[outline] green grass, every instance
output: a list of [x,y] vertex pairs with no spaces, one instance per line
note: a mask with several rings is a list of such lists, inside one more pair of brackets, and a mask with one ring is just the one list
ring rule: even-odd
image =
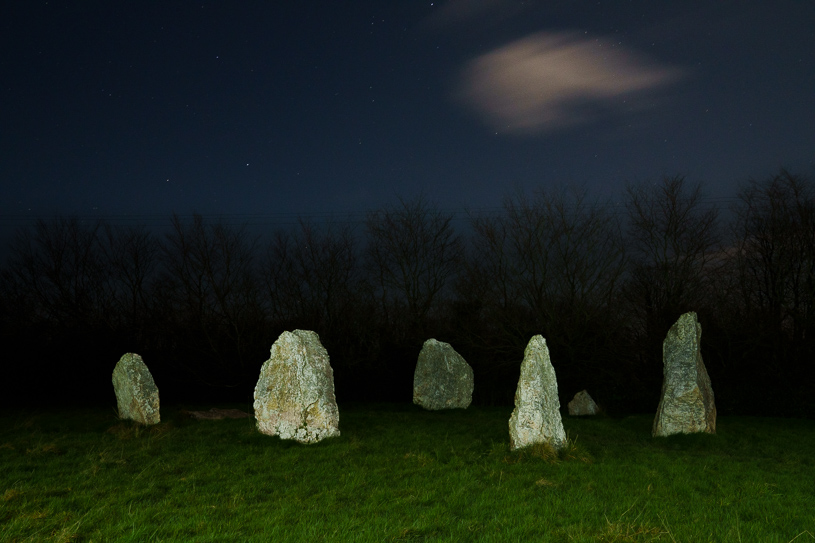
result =
[[652,417],[563,419],[571,445],[557,456],[542,447],[510,453],[507,424],[511,408],[475,408],[445,412],[427,412],[410,405],[340,405],[341,437],[305,446],[257,433],[252,419],[197,421],[184,419],[175,408],[162,409],[162,424],[148,428],[117,420],[114,411],[0,412],[0,541],[416,541],[769,542],[815,542],[815,421],[750,418],[719,418],[717,434],[650,438]]

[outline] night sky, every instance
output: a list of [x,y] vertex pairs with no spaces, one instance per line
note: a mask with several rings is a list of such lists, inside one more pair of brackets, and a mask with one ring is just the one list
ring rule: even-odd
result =
[[781,166],[810,177],[815,173],[815,3],[808,1],[602,1],[408,0],[337,2],[10,2],[0,9],[0,161],[2,226],[12,226],[57,213],[151,223],[167,222],[170,214],[196,212],[273,223],[300,216],[357,214],[423,193],[444,210],[490,210],[513,190],[576,184],[601,197],[621,195],[624,184],[680,175],[702,183],[711,199],[733,197],[739,182],[776,174]]

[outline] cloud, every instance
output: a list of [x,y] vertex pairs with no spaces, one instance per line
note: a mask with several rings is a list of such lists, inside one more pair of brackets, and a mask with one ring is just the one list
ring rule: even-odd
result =
[[610,110],[621,108],[623,101],[672,83],[682,78],[684,74],[679,69],[658,65],[623,47],[573,33],[537,33],[493,50],[470,61],[463,70],[458,81],[457,97],[477,112],[489,124],[502,131],[520,133],[544,132],[594,121]]

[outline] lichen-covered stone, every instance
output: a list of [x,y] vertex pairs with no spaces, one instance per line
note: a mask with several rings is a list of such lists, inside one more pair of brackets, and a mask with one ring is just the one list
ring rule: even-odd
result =
[[447,343],[429,339],[424,344],[418,358],[414,376],[413,403],[429,410],[437,410],[459,408],[465,409],[471,404],[474,385],[473,370],[461,356]]
[[547,443],[557,450],[562,449],[566,443],[566,437],[562,422],[556,377],[549,355],[545,340],[542,336],[536,335],[530,341],[525,351],[515,397],[515,407],[509,421],[510,445],[513,450],[539,443]]
[[254,394],[254,408],[258,431],[268,435],[276,435],[283,439],[292,439],[302,443],[314,443],[329,437],[339,436],[339,414],[335,396],[333,374],[328,354],[314,331],[295,330],[291,332],[284,332],[272,346],[270,357],[262,366]]
[[576,393],[574,397],[568,404],[568,413],[572,416],[587,416],[596,415],[599,410],[597,405],[587,391],[585,390]]
[[132,353],[126,353],[118,362],[114,369],[112,376],[113,387],[116,395],[120,419],[131,419],[146,425],[156,424],[160,422],[159,392],[150,372],[139,355]]
[[666,436],[679,433],[716,433],[716,409],[711,383],[700,353],[701,327],[694,312],[690,312],[682,315],[669,331],[663,344],[664,377],[661,396],[652,431],[653,436]]

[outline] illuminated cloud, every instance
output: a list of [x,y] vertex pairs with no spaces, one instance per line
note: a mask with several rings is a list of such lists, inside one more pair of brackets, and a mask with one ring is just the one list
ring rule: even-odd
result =
[[609,110],[622,107],[623,100],[679,80],[683,75],[680,70],[654,64],[621,46],[571,33],[538,33],[513,42],[474,59],[464,68],[459,82],[458,97],[482,116],[489,124],[502,131],[521,133],[543,132],[590,122]]

